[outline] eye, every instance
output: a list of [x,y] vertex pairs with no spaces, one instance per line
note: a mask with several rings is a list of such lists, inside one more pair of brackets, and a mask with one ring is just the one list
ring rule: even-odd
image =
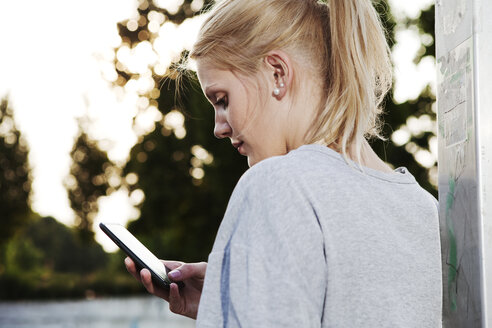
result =
[[220,108],[220,107],[224,109],[226,109],[228,104],[227,99],[227,98],[228,97],[224,96],[218,99],[217,100],[214,104],[216,106]]

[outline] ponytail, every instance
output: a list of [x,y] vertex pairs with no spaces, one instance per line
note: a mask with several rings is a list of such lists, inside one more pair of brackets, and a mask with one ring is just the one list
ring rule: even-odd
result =
[[347,158],[347,147],[355,143],[356,154],[359,161],[364,138],[373,137],[383,139],[380,133],[379,115],[382,111],[380,107],[386,94],[390,89],[392,80],[390,52],[378,14],[369,0],[332,0],[329,5],[329,52],[327,63],[328,68],[326,79],[328,89],[326,103],[320,110],[317,125],[313,130],[312,140],[333,146]]

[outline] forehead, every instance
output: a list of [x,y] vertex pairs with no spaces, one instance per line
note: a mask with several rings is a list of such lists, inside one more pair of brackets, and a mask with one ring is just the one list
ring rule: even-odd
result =
[[197,74],[201,87],[205,94],[211,98],[210,95],[215,91],[219,89],[229,88],[234,85],[239,81],[235,74],[228,70],[221,69],[214,66],[208,62],[199,60],[197,63]]
[[205,61],[197,61],[197,72],[198,78],[203,88],[216,82],[222,80],[226,79],[230,79],[233,74],[229,71],[220,69]]
[[261,72],[247,76],[238,72],[234,72],[230,70],[218,67],[208,60],[202,60],[197,60],[197,75],[202,89],[205,95],[211,100],[216,97],[215,92],[241,92],[245,94],[249,94],[256,91],[260,83],[260,78]]

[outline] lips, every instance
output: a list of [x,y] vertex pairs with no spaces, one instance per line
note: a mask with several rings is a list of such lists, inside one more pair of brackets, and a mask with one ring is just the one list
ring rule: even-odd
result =
[[244,143],[241,141],[237,141],[239,142],[233,142],[232,144],[234,148],[236,148],[241,155],[246,155],[246,153],[244,151],[243,147],[242,147]]

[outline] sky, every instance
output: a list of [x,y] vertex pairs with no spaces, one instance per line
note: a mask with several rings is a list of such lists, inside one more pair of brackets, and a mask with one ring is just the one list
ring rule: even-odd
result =
[[[68,225],[72,224],[74,219],[63,182],[69,172],[70,164],[69,155],[78,132],[77,118],[90,117],[90,136],[98,140],[112,161],[121,165],[125,163],[131,148],[137,141],[138,133],[149,131],[156,120],[162,118],[156,108],[151,108],[138,96],[139,89],[152,87],[149,81],[114,89],[110,83],[116,79],[116,72],[112,64],[115,55],[114,49],[122,43],[116,28],[116,22],[134,18],[137,13],[137,0],[92,0],[76,1],[54,0],[26,0],[22,1],[6,0],[0,2],[0,33],[2,44],[0,55],[0,97],[8,95],[14,113],[17,126],[25,137],[30,148],[29,161],[32,171],[33,182],[31,198],[32,209],[43,216],[51,216]],[[430,82],[435,87],[435,69],[433,60],[424,60],[416,67],[412,61],[420,45],[417,31],[403,30],[397,33],[397,45],[394,50],[393,59],[397,67],[395,72],[396,84],[395,99],[400,102],[417,97],[424,86]],[[166,45],[173,44],[173,48],[163,47],[156,49],[157,57],[151,54],[145,44],[136,50],[127,49],[116,55],[124,57],[137,71],[157,62],[164,68],[182,49],[191,47],[200,23],[199,18],[180,27],[167,22],[157,27]],[[134,206],[142,199],[131,199],[123,189],[99,200],[99,212],[95,222],[106,221],[124,223],[139,216]],[[429,5],[431,0],[391,0],[395,17],[418,17],[421,8]],[[117,248],[96,229],[96,238],[108,252]],[[171,10],[179,6],[181,0],[156,0],[159,6],[165,6]],[[137,134],[131,124],[140,107],[148,107],[138,119]]]

